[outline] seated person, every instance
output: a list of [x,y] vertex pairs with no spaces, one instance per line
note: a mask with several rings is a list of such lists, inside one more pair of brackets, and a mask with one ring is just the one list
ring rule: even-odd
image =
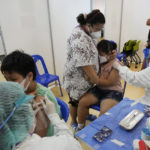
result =
[[106,40],[103,40],[98,43],[97,47],[100,59],[100,64],[99,75],[100,85],[102,85],[98,87],[96,86],[92,88],[80,99],[78,109],[78,126],[77,130],[83,129],[85,120],[88,115],[89,109],[90,106],[96,104],[100,104],[100,115],[104,114],[106,112],[111,108],[117,104],[123,99],[122,88],[119,75],[117,70],[113,69],[113,62],[118,61],[117,59],[112,60],[110,57],[112,54],[113,46],[110,42]]
[[[58,113],[56,113],[55,104],[47,99],[41,102],[45,113],[54,127],[55,134],[54,135],[50,137],[46,137],[42,138],[36,134],[33,133],[36,122],[36,118],[35,118],[33,109],[32,109],[30,101],[32,101],[33,97],[29,95],[25,95],[23,90],[19,84],[18,83],[10,82],[0,82],[0,150],[55,150],[80,150],[82,149],[79,143],[73,136],[71,132],[64,121],[59,119]],[[15,107],[16,101],[18,105],[19,103],[18,107]]]
[[[39,84],[35,81],[36,77],[36,67],[33,58],[29,55],[17,50],[7,55],[4,59],[1,66],[1,71],[7,81],[9,81],[18,82],[23,88],[26,94],[33,94],[37,96],[36,98],[35,98],[37,102],[39,102],[41,98],[40,96],[44,97],[47,96],[49,100],[53,102],[55,104],[56,110],[56,111],[60,117],[61,115],[60,108],[55,97],[51,91],[47,88]],[[54,134],[54,130],[52,125],[50,124],[47,132],[47,136],[50,136]],[[39,133],[37,132],[40,136],[44,136],[45,132],[46,131],[40,131]],[[40,120],[43,118],[40,118],[41,114],[37,113],[38,120]]]

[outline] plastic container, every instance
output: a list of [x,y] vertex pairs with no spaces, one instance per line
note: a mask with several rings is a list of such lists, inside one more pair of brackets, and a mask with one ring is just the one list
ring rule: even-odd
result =
[[146,124],[144,128],[143,127],[141,133],[141,137],[143,140],[147,140],[150,141],[150,117],[148,118],[147,119]]

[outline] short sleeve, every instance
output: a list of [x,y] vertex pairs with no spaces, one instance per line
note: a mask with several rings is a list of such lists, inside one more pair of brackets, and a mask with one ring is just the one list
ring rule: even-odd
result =
[[93,39],[89,40],[91,39],[85,36],[81,37],[81,38],[74,41],[72,46],[73,52],[73,58],[75,65],[75,67],[87,66],[91,65],[95,65],[96,57],[98,57],[97,51],[95,46],[92,40]]

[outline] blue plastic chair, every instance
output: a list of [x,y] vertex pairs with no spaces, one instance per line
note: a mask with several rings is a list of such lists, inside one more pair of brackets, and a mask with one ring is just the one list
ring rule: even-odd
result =
[[62,100],[57,97],[56,96],[57,101],[60,106],[61,111],[62,115],[62,119],[63,118],[65,122],[67,122],[69,115],[69,108],[67,104]]
[[[49,74],[45,63],[43,58],[41,57],[43,56],[37,55],[32,55],[32,59],[33,58],[36,65],[36,70],[37,76],[36,77],[36,81],[46,87],[48,87],[48,83],[49,84],[55,81],[58,81],[61,94],[62,97],[63,95],[62,90],[60,82],[59,77],[60,76],[56,75]],[[45,73],[41,75],[40,74],[38,70],[38,67],[36,63],[38,62],[39,60],[41,62]]]
[[150,57],[150,49],[147,48],[143,50],[144,55],[145,59],[145,68],[149,67]]

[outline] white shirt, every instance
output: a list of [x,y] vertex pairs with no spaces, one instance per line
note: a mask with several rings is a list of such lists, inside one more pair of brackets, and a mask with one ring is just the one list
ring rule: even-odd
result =
[[134,72],[130,70],[130,69],[125,66],[123,66],[119,65],[117,69],[119,72],[119,74],[121,77],[122,78],[127,82],[135,86],[137,86],[145,88],[145,96],[142,97],[138,100],[142,103],[145,104],[150,105],[150,67],[147,68],[138,72]]
[[66,124],[62,119],[61,121],[59,117],[56,113],[54,114],[48,116],[48,117],[53,125],[54,125],[54,136],[41,138],[41,137],[36,134],[30,135],[22,142],[14,148],[12,149],[15,150],[82,150],[82,149],[79,143],[73,136],[73,135]]

